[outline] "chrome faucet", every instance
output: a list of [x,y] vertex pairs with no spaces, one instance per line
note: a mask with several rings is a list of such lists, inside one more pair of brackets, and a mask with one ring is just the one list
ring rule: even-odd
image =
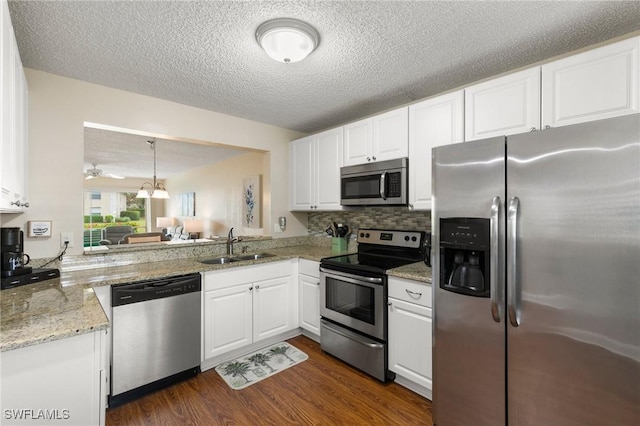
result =
[[231,227],[228,233],[227,244],[227,255],[232,256],[233,254],[233,243],[238,241],[242,241],[237,237],[233,237],[233,227]]

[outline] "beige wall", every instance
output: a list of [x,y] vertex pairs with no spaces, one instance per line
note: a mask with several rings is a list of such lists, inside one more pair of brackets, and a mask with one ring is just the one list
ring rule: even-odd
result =
[[141,95],[87,83],[26,68],[29,91],[29,212],[22,214],[2,214],[2,226],[18,226],[25,229],[28,220],[52,220],[52,237],[48,239],[25,239],[25,251],[35,258],[48,258],[56,255],[60,246],[60,232],[74,232],[73,248],[69,249],[68,254],[82,253],[83,152],[84,121],[143,132],[151,136],[174,138],[190,141],[205,141],[267,151],[268,170],[264,168],[263,181],[266,187],[274,189],[264,195],[264,221],[272,225],[266,229],[271,230],[278,217],[284,215],[288,217],[287,232],[274,235],[280,237],[306,235],[306,215],[292,216],[288,211],[288,166],[289,142],[304,135],[297,132]]
[[[167,179],[165,184],[172,195],[178,195],[185,192],[195,192],[195,218],[203,220],[203,236],[215,235],[226,236],[230,227],[234,227],[234,235],[258,235],[269,234],[269,228],[263,219],[262,224],[265,229],[242,228],[243,179],[250,176],[261,175],[264,181],[263,165],[265,154],[253,152],[230,158],[224,161],[199,168]],[[168,216],[175,217],[183,224],[185,217],[180,216],[180,207],[178,197],[172,197],[168,204],[166,211]]]

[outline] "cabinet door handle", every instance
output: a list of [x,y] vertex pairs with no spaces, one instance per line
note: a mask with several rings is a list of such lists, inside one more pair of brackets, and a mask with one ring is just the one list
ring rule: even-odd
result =
[[421,297],[422,295],[422,293],[420,292],[414,292],[408,289],[405,289],[405,290],[410,297],[417,299]]
[[29,202],[27,202],[23,204],[24,207],[29,208]]
[[533,127],[529,130],[532,132],[536,131],[537,130],[536,127]]
[[249,286],[249,291],[252,291],[253,290],[253,286],[251,286],[250,288]]
[[391,307],[392,307],[392,302],[388,302],[388,306]]
[[367,159],[367,161],[371,161],[371,158],[370,157],[366,157]]
[[258,285],[256,285],[255,288],[257,290],[259,290],[260,286]]
[[376,158],[374,155],[372,158],[375,162]]
[[545,129],[549,129],[552,127],[549,125],[545,125],[544,129],[545,127]]

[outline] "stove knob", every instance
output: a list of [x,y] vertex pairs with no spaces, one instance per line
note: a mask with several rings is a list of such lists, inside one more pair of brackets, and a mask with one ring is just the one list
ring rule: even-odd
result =
[[414,236],[410,239],[414,242],[418,241],[417,240],[417,237],[415,236]]
[[405,236],[404,239],[405,241],[409,241],[410,239],[410,237],[409,236]]
[[362,231],[359,235],[361,238],[364,237],[364,233]]
[[365,235],[366,238],[369,238],[370,236],[369,232],[368,234],[367,232]]

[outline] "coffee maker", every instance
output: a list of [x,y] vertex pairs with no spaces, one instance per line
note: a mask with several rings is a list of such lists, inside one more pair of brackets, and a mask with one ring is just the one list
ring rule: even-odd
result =
[[27,266],[30,260],[29,256],[23,252],[23,231],[16,227],[4,227],[0,229],[0,244],[1,266],[1,277],[11,277],[28,274],[32,272],[32,268]]

